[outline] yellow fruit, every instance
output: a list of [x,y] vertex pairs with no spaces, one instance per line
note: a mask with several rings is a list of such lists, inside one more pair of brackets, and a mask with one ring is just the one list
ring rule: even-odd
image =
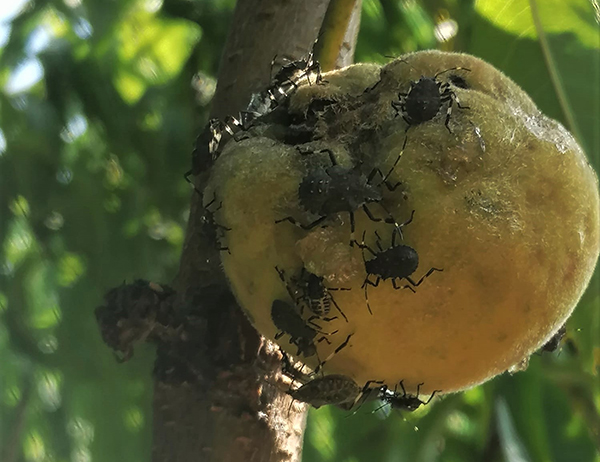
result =
[[[324,75],[325,84],[300,87],[290,101],[289,113],[294,114],[296,127],[276,123],[252,128],[250,139],[229,142],[214,166],[205,197],[212,198],[213,191],[224,205],[216,214],[217,222],[232,229],[225,234],[230,254],[222,252],[223,266],[237,299],[260,333],[273,340],[277,330],[270,317],[273,300],[293,301],[275,268],[283,269],[287,277],[298,277],[303,267],[325,279],[328,287],[352,289],[331,292],[349,322],[332,308],[333,321],[316,320],[324,332],[340,331],[317,344],[319,359],[324,360],[351,335],[348,345],[326,361],[324,372],[350,376],[359,384],[380,379],[392,388],[401,380],[413,393],[420,382],[422,393],[457,391],[476,385],[525,360],[557,331],[572,312],[591,277],[600,247],[598,182],[580,147],[560,124],[544,116],[518,86],[489,64],[469,55],[429,51],[407,55],[382,67],[359,65]],[[385,175],[402,153],[389,182],[402,182],[393,193],[382,186],[384,201],[367,206],[374,216],[387,219],[387,209],[400,224],[415,211],[413,221],[402,228],[404,240],[396,240],[417,250],[420,264],[411,277],[416,281],[432,267],[439,268],[413,290],[393,288],[391,280],[381,280],[377,287],[367,286],[367,298],[374,314],[369,314],[363,286],[366,277],[364,261],[374,258],[369,251],[350,246],[349,213],[336,213],[308,232],[280,219],[290,216],[305,225],[317,219],[298,204],[298,186],[311,169],[331,167],[329,156],[322,149],[331,149],[338,163],[350,168],[355,164],[365,175],[378,166]],[[451,88],[465,110],[454,103],[447,130],[445,124],[447,101],[433,119],[410,127],[390,104],[410,89],[410,82],[455,67],[468,68],[439,73],[438,81],[459,83]],[[360,207],[356,212],[356,239],[376,251],[377,229],[383,251],[390,247],[393,225],[371,221]],[[278,342],[292,354],[297,352],[286,334]],[[301,150],[317,152],[302,155],[289,140],[307,141]],[[317,355],[301,359],[314,368],[318,364]],[[378,186],[382,177],[376,176],[372,183]],[[398,280],[399,288],[409,283]]]

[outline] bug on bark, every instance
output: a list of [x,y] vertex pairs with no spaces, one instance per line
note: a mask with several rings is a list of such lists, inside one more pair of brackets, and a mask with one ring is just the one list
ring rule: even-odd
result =
[[214,215],[222,206],[221,201],[217,207],[211,210],[211,206],[216,203],[217,198],[215,193],[212,200],[204,206],[204,213],[202,216],[202,231],[209,242],[213,243],[216,249],[220,251],[226,251],[231,254],[230,249],[226,246],[222,245],[221,241],[224,237],[226,231],[230,231],[232,229],[216,222]]
[[[372,312],[368,298],[368,286],[377,287],[381,280],[391,279],[393,288],[397,290],[407,288],[414,292],[414,287],[418,287],[421,283],[435,271],[441,272],[444,269],[439,269],[434,267],[430,268],[425,275],[415,282],[411,277],[418,267],[419,261],[419,257],[417,251],[413,248],[407,245],[396,243],[396,234],[402,237],[401,228],[411,223],[414,216],[414,209],[409,219],[405,222],[399,225],[392,231],[391,246],[385,250],[381,245],[381,238],[375,230],[377,251],[365,244],[366,229],[363,233],[362,242],[353,241],[362,251],[363,259],[367,275],[362,286],[364,290],[368,311],[372,314]],[[373,255],[373,259],[367,260],[365,254],[365,249]],[[397,282],[403,280],[407,281],[409,284],[399,286]],[[371,275],[376,276],[375,281],[370,280]]]
[[252,125],[256,118],[255,114],[245,111],[239,113],[238,118],[232,116],[228,116],[222,121],[216,118],[210,119],[208,123],[196,139],[195,145],[192,155],[192,168],[184,174],[185,180],[192,185],[197,192],[202,195],[189,177],[196,176],[208,170],[214,163],[219,156],[224,145],[233,138],[237,141],[241,140],[244,136],[243,132],[247,131]]
[[451,85],[461,88],[465,88],[467,84],[465,79],[458,75],[451,75],[449,79],[450,83],[437,80],[440,75],[447,72],[463,70],[464,71],[470,71],[471,70],[463,67],[454,67],[437,73],[432,77],[421,76],[418,81],[412,81],[407,92],[398,92],[399,101],[392,101],[391,104],[396,112],[396,115],[400,114],[409,126],[415,126],[433,119],[439,112],[444,104],[448,103],[444,125],[450,133],[449,121],[452,111],[454,102],[460,109],[469,109],[469,107],[461,105],[460,101]]
[[354,380],[344,375],[333,374],[313,379],[295,390],[289,392],[290,396],[300,401],[308,403],[317,408],[324,405],[333,404],[338,405],[346,403],[353,403],[361,393],[361,389]]
[[[312,51],[302,58],[297,60],[291,60],[282,66],[272,79],[268,88],[259,92],[252,94],[250,102],[246,110],[258,117],[265,116],[287,101],[291,95],[295,92],[299,85],[305,80],[309,85],[313,83],[312,79],[314,76],[314,83],[318,83],[322,82],[320,63],[314,59],[314,55]],[[277,57],[276,55],[271,62],[271,74]]]
[[[295,390],[288,392],[294,399],[311,404],[315,408],[325,405],[335,405],[345,410],[350,410],[354,408],[357,403],[370,396],[372,391],[380,391],[382,381],[369,381],[361,388],[352,378],[339,374],[333,374],[313,379]],[[377,384],[378,386],[372,388],[372,384]]]

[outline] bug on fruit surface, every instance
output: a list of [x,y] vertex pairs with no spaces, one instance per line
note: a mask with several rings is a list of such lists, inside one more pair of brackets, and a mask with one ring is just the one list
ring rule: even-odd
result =
[[420,388],[424,383],[417,384],[417,391],[415,395],[408,394],[406,391],[402,380],[399,384],[402,390],[403,394],[401,395],[397,393],[397,385],[393,391],[386,387],[382,387],[381,394],[378,398],[383,401],[385,405],[389,404],[391,408],[412,412],[416,411],[420,406],[429,404],[436,394],[441,392],[441,390],[434,390],[427,401],[423,401],[419,398]]
[[[372,312],[368,297],[368,286],[377,287],[381,280],[391,279],[393,288],[397,290],[407,288],[414,292],[414,287],[418,287],[422,282],[434,272],[440,272],[444,270],[432,267],[416,283],[411,277],[418,267],[419,261],[419,257],[417,251],[408,245],[396,243],[396,234],[402,237],[401,228],[411,223],[414,216],[414,209],[409,219],[392,231],[391,246],[385,250],[381,245],[382,240],[378,232],[375,230],[377,251],[365,244],[366,229],[363,233],[362,242],[353,241],[362,251],[362,255],[367,275],[361,287],[364,289],[366,303],[370,314]],[[367,260],[365,254],[365,249],[373,255],[373,259]],[[398,286],[398,281],[405,279],[409,284]],[[374,282],[370,280],[371,275],[377,276]]]
[[[374,216],[367,204],[378,203],[388,216],[384,221],[398,226],[394,218],[382,202],[383,198],[381,185],[385,185],[389,191],[394,191],[401,183],[391,184],[388,180],[402,156],[401,151],[389,172],[385,175],[377,168],[372,169],[368,176],[364,175],[360,170],[360,163],[353,167],[345,167],[338,164],[333,153],[330,149],[323,149],[317,153],[327,153],[332,165],[326,168],[315,168],[310,170],[300,183],[298,190],[298,197],[300,205],[308,212],[319,216],[315,221],[305,225],[291,216],[276,221],[276,223],[287,221],[306,230],[310,230],[320,225],[332,215],[345,212],[349,214],[350,220],[351,246],[354,241],[355,223],[354,212],[361,208],[370,220],[379,223],[382,219]],[[383,178],[379,184],[372,184],[372,179],[378,174]],[[317,151],[299,152],[303,154],[311,154]]]
[[[286,334],[290,336],[289,343],[295,345],[298,349],[296,355],[303,355],[308,358],[317,354],[315,339],[317,343],[324,341],[331,344],[327,337],[338,332],[337,330],[329,333],[321,331],[319,327],[314,324],[311,327],[300,315],[291,304],[281,300],[276,300],[272,303],[271,314],[271,318],[278,331],[274,338],[277,340]],[[318,334],[321,334],[320,338],[316,339]]]
[[[461,105],[459,98],[451,87],[453,85],[460,88],[465,88],[467,85],[465,79],[458,75],[451,75],[449,79],[450,83],[438,80],[439,76],[447,72],[463,70],[464,71],[470,71],[471,70],[463,67],[455,67],[438,72],[432,77],[421,76],[419,80],[410,82],[410,87],[407,92],[398,92],[399,101],[392,101],[391,104],[397,115],[400,114],[408,125],[407,129],[411,126],[415,126],[433,119],[439,112],[444,104],[448,103],[444,125],[450,133],[452,132],[449,126],[449,122],[454,102],[460,109],[469,109],[469,107]],[[402,61],[410,65],[407,61]]]
[[289,277],[289,283],[286,279],[284,270],[276,268],[280,278],[284,283],[288,292],[293,299],[295,304],[300,307],[300,315],[303,315],[304,308],[307,307],[314,314],[308,321],[317,318],[326,320],[327,322],[336,318],[327,318],[331,310],[332,304],[348,323],[346,315],[342,311],[330,291],[349,291],[349,288],[336,288],[326,287],[324,283],[324,278],[316,275],[310,272],[303,267],[300,273],[299,277]]

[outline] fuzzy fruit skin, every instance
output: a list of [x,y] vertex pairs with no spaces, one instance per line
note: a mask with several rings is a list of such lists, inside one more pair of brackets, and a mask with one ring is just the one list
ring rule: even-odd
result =
[[[311,167],[331,165],[326,154],[299,155],[294,146],[283,144],[266,129],[239,143],[228,143],[213,169],[205,198],[216,192],[224,207],[216,214],[217,222],[230,228],[226,242],[232,254],[222,253],[223,266],[238,300],[260,333],[273,340],[276,330],[269,316],[273,299],[291,300],[275,269],[275,265],[292,275],[304,267],[329,281],[329,286],[353,289],[333,294],[349,321],[320,322],[324,331],[340,331],[318,345],[319,357],[324,358],[351,333],[350,344],[327,362],[324,371],[353,378],[360,386],[370,380],[382,380],[392,388],[402,379],[409,392],[422,382],[421,392],[454,392],[479,384],[527,359],[563,325],[582,295],[592,275],[600,248],[598,180],[581,149],[562,125],[544,116],[516,84],[485,62],[469,55],[428,51],[407,55],[376,71],[373,66],[355,66],[325,75],[326,84],[300,88],[290,102],[290,112],[305,115],[314,99],[332,99],[335,117],[318,116],[314,128],[320,140],[317,147],[333,149],[339,164],[351,166],[356,162],[358,144],[364,163],[387,171],[396,159],[406,137],[408,142],[391,180],[403,182],[396,192],[384,191],[384,204],[401,223],[415,210],[414,221],[403,229],[405,242],[419,253],[419,266],[413,276],[416,281],[432,267],[441,268],[414,290],[394,290],[389,280],[367,289],[373,316],[368,313],[362,286],[365,276],[362,251],[350,247],[348,214],[341,213],[327,221],[328,227],[305,231],[290,224],[274,222],[290,215],[308,224],[315,219],[298,205],[298,185]],[[410,82],[459,65],[471,71],[456,71],[468,83],[468,89],[452,88],[466,109],[453,108],[448,131],[444,125],[447,105],[432,120],[409,128],[401,116],[396,118],[389,102],[398,100],[397,93],[409,90]],[[384,247],[390,243],[391,225],[374,223],[357,210],[357,239],[366,230],[366,244],[375,247],[374,230],[379,230]],[[278,342],[291,353],[295,352],[284,335]],[[304,362],[314,367],[318,362],[313,356]],[[374,203],[371,209],[382,217],[382,212]]]

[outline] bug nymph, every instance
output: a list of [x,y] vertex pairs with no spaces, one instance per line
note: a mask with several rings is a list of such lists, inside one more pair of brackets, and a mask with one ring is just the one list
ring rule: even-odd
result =
[[287,283],[284,270],[276,268],[280,278],[284,283],[288,292],[293,299],[296,305],[300,307],[301,316],[306,306],[314,315],[307,320],[311,321],[316,318],[330,321],[337,318],[328,318],[331,309],[332,304],[347,322],[349,321],[329,291],[348,291],[348,288],[332,288],[324,286],[324,278],[316,275],[302,267],[299,277],[291,277]]
[[[362,242],[353,241],[362,251],[362,255],[367,275],[362,286],[364,290],[368,311],[372,314],[367,292],[368,286],[377,287],[381,280],[391,279],[393,288],[397,290],[407,288],[414,292],[414,287],[418,287],[421,283],[435,271],[440,272],[444,270],[433,267],[429,269],[425,275],[415,282],[411,277],[418,267],[419,261],[419,256],[415,249],[407,245],[401,244],[396,244],[396,233],[402,238],[401,228],[411,223],[414,216],[414,209],[409,219],[405,222],[397,226],[392,232],[391,247],[383,249],[381,245],[381,238],[375,230],[377,251],[365,244],[366,229],[363,233]],[[366,261],[365,250],[369,251],[375,257]],[[409,284],[398,287],[398,281],[405,279]],[[377,276],[374,282],[370,280],[371,275]]]
[[[257,93],[252,94],[250,102],[247,107],[247,111],[259,117],[269,114],[288,99],[296,90],[303,80],[306,80],[309,85],[313,83],[310,77],[314,75],[315,83],[322,82],[320,63],[314,59],[314,54],[310,51],[307,56],[298,60],[292,60],[282,66],[272,79],[268,88]],[[272,70],[277,56],[275,56],[271,63],[271,72]]]
[[190,180],[190,176],[196,176],[209,169],[219,155],[217,153],[223,133],[222,123],[217,119],[213,117],[208,123],[196,139],[194,149],[192,153],[192,168],[184,174],[185,180],[192,185],[197,192],[202,195],[196,188],[195,184]]
[[354,403],[361,393],[361,389],[357,383],[352,379],[343,375],[332,374],[322,377],[313,379],[295,390],[289,392],[290,396],[297,400],[311,404],[314,408],[319,408],[320,406],[333,404],[338,405],[348,403]]
[[[349,214],[350,218],[351,246],[354,241],[355,221],[354,214],[360,207],[371,221],[379,222],[383,219],[374,216],[366,204],[373,203],[378,203],[388,216],[384,221],[398,226],[392,215],[382,203],[383,196],[381,189],[382,183],[390,191],[394,191],[401,183],[391,184],[388,180],[402,156],[402,151],[387,174],[383,175],[380,169],[374,168],[367,177],[360,170],[360,164],[350,168],[338,164],[333,153],[330,149],[322,149],[319,153],[327,152],[332,166],[325,168],[311,169],[301,182],[298,191],[299,204],[308,212],[320,216],[306,226],[290,216],[276,221],[276,223],[287,221],[306,230],[310,230],[321,224],[332,215],[345,212]],[[383,178],[379,184],[372,184],[372,179],[378,174]],[[301,154],[311,154],[316,151],[306,152],[299,150]]]
[[466,82],[464,78],[459,76],[453,76],[449,77],[450,83],[437,80],[441,74],[452,71],[469,71],[471,70],[463,67],[454,67],[437,73],[432,77],[421,76],[418,81],[411,81],[409,90],[405,93],[399,91],[398,95],[399,101],[392,101],[391,104],[397,115],[401,114],[403,118],[409,126],[415,126],[433,119],[438,113],[443,105],[448,103],[448,107],[444,124],[450,133],[452,132],[449,126],[449,122],[454,102],[460,109],[469,109],[469,107],[461,105],[460,101],[451,85],[461,88],[466,88]]
[[399,384],[404,394],[400,395],[396,392],[397,387],[396,386],[393,392],[386,387],[383,387],[381,394],[379,397],[385,404],[389,404],[394,409],[398,409],[413,412],[417,410],[420,406],[429,404],[436,394],[441,392],[441,390],[434,390],[427,401],[420,400],[419,395],[419,391],[423,383],[418,384],[416,395],[407,394],[402,380]]
[[290,336],[289,342],[298,348],[296,355],[303,355],[307,357],[313,356],[317,354],[315,342],[315,338],[317,334],[321,334],[320,338],[316,340],[317,343],[324,341],[330,344],[332,343],[325,337],[339,332],[336,330],[330,333],[321,331],[318,326],[312,327],[298,314],[293,306],[286,302],[281,300],[275,300],[272,305],[271,317],[275,327],[280,331],[273,337],[277,340],[286,334]]
[[228,142],[232,138],[237,141],[242,139],[240,133],[248,130],[253,124],[256,118],[255,113],[244,111],[239,113],[238,118],[231,116],[226,116],[224,121],[214,118],[209,120],[209,122],[196,139],[195,145],[192,155],[192,168],[184,174],[185,180],[192,185],[197,192],[202,195],[196,188],[194,184],[190,179],[190,176],[196,176],[208,170],[220,155],[222,146]]

